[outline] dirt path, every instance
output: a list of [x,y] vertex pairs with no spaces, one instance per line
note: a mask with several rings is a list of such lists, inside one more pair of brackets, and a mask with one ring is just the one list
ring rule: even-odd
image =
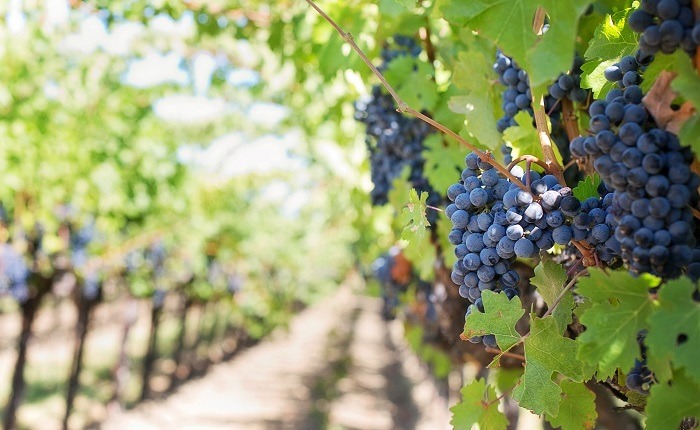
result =
[[400,322],[385,323],[380,316],[379,300],[358,296],[345,287],[324,301],[303,312],[293,320],[288,332],[277,332],[255,347],[243,352],[231,361],[214,366],[206,376],[182,386],[177,392],[165,400],[144,403],[134,410],[113,417],[103,425],[102,429],[247,429],[285,429],[440,430],[449,428],[448,407],[417,361],[403,346]]

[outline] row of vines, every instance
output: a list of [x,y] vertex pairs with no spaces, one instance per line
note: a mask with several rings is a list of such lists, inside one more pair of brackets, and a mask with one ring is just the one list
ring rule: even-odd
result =
[[[0,24],[0,177],[0,376],[0,412],[3,428],[84,428],[96,425],[111,413],[172,390],[189,377],[286,323],[292,315],[344,280],[346,271],[356,265],[350,250],[358,232],[348,223],[360,213],[351,203],[355,177],[332,175],[322,154],[311,164],[297,124],[281,119],[268,123],[250,113],[262,107],[281,109],[273,92],[260,83],[280,71],[242,36],[250,27],[240,11],[213,11],[199,4],[135,2],[48,2],[27,0],[0,5],[4,19]],[[214,139],[265,144],[291,139],[301,142],[284,157],[304,168],[252,169],[232,156],[214,168],[205,146]],[[171,106],[182,98],[187,105],[185,116]],[[329,199],[328,189],[342,190]],[[288,204],[291,195],[297,196],[297,205]],[[149,61],[161,68],[155,74]]]

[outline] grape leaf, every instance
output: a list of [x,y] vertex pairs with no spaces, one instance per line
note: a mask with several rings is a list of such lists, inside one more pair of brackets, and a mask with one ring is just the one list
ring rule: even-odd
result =
[[[609,91],[617,87],[617,83],[607,81],[604,75],[605,69],[618,61],[615,58],[610,60],[604,61],[595,60],[584,63],[581,67],[582,71],[581,78],[581,87],[591,89],[593,92],[594,98],[603,100]],[[587,121],[584,128],[588,127]]]
[[592,300],[591,307],[581,314],[580,321],[588,329],[577,338],[581,345],[578,357],[597,366],[599,379],[603,379],[612,376],[618,367],[625,369],[632,366],[635,359],[641,355],[636,339],[637,334],[640,330],[648,328],[647,319],[653,309],[653,303],[648,291],[656,279],[650,276],[643,276],[636,278],[624,271],[612,272],[608,275],[599,270],[589,269],[590,276],[578,280],[578,293]]
[[497,108],[500,109],[500,94],[501,90],[492,67],[494,57],[486,57],[486,53],[491,51],[484,44],[484,40],[467,32],[462,38],[466,50],[460,52],[453,68],[453,84],[462,93],[452,97],[449,102],[450,109],[454,112],[464,114],[466,118],[466,129],[481,144],[490,149],[496,149],[502,141],[496,126],[497,120],[496,116]]
[[492,291],[486,290],[482,292],[482,297],[485,313],[473,312],[466,317],[464,329],[462,336],[463,339],[468,339],[475,336],[490,334],[494,334],[500,348],[504,350],[508,349],[519,341],[522,336],[515,330],[515,325],[525,312],[518,297],[509,300],[505,293],[496,293]]
[[574,196],[582,202],[588,198],[593,197],[598,197],[598,193],[597,189],[601,182],[601,180],[598,174],[588,175],[583,181],[579,181],[578,185],[572,190]]
[[[542,160],[544,157],[537,131],[533,124],[533,119],[526,111],[521,111],[516,114],[515,119],[519,126],[512,126],[506,129],[503,134],[503,139],[511,145],[513,149],[513,156],[516,157],[520,155],[526,154],[534,156]],[[552,148],[559,163],[562,164],[562,158],[556,145],[553,145]]]
[[556,417],[547,414],[545,418],[555,429],[560,427],[564,430],[568,430],[579,429],[583,430],[594,429],[597,416],[595,405],[595,394],[588,389],[583,383],[578,383],[567,380],[561,380],[560,387],[562,391],[559,412]]
[[[575,40],[578,20],[585,10],[589,2],[570,0],[543,0],[539,2],[527,0],[481,0],[463,1],[453,0],[444,5],[441,9],[446,20],[467,26],[472,30],[489,39],[528,71],[530,83],[537,95],[537,89],[548,84],[570,68],[573,61]],[[550,18],[550,29],[541,36],[535,34],[532,27],[533,19],[538,6],[542,6]]]
[[508,425],[508,421],[504,414],[498,410],[499,404],[494,387],[486,385],[485,379],[477,379],[465,386],[461,389],[462,401],[453,406],[450,410],[453,414],[450,423],[455,430],[470,430],[477,423],[481,429],[494,429],[492,430],[505,429]]
[[552,373],[557,372],[577,382],[582,382],[593,374],[593,367],[575,359],[580,346],[576,341],[562,336],[553,317],[538,318],[532,313],[531,318],[531,332],[524,342],[525,355],[526,359],[525,372],[520,383],[513,392],[513,399],[519,402],[520,406],[528,409],[538,414],[547,413],[553,416],[558,416],[561,390],[552,380]]
[[432,279],[434,276],[433,264],[436,253],[435,248],[430,241],[430,237],[427,233],[430,225],[426,216],[426,203],[428,196],[428,192],[422,192],[420,198],[414,188],[410,190],[408,202],[402,211],[400,221],[403,228],[401,234],[402,239],[408,241],[408,245],[405,249],[406,257],[413,262],[422,279]]
[[685,278],[672,281],[659,290],[659,306],[649,318],[649,329],[646,339],[648,350],[647,357],[649,365],[654,371],[656,379],[665,381],[671,378],[671,368],[684,368],[687,376],[693,379],[696,384],[700,384],[700,368],[697,355],[700,350],[700,303],[695,301],[692,297],[696,287],[690,279]]
[[406,55],[394,59],[389,63],[384,73],[385,78],[392,85],[403,101],[413,108],[419,111],[425,110],[432,111],[438,100],[439,96],[437,85],[432,78],[434,71],[433,67],[429,64],[413,57]]
[[[679,49],[670,55],[664,54],[660,52],[654,55],[654,60],[644,71],[643,76],[644,78],[640,85],[644,93],[648,93],[657,78],[662,71],[667,71],[676,72],[685,65],[692,67],[691,61],[688,55],[684,51]],[[692,91],[698,92],[694,88]],[[681,94],[685,97],[685,92]]]
[[697,153],[700,149],[700,140],[696,138],[700,133],[700,116],[697,112],[700,107],[700,77],[689,61],[682,61],[678,63],[678,74],[672,83],[672,88],[677,91],[696,108],[696,113],[682,127],[679,133],[679,138],[685,145],[689,145]]
[[605,20],[598,26],[590,43],[584,55],[586,59],[600,59],[605,60],[622,58],[622,56],[634,54],[638,48],[638,36],[626,23],[628,16],[636,9],[630,8],[618,12],[613,15],[606,15]]
[[646,410],[648,417],[645,424],[647,430],[656,430],[675,429],[679,428],[682,420],[687,417],[693,417],[700,418],[700,386],[690,379],[686,377],[683,372],[678,372],[674,376],[672,385],[667,383],[653,384],[651,388]]
[[496,369],[492,369],[491,374],[495,373],[495,381],[497,390],[502,393],[507,392],[513,389],[521,378],[523,374],[523,367],[509,368],[500,367]]
[[618,12],[613,15],[606,15],[605,19],[597,28],[585,54],[587,61],[582,67],[581,83],[583,88],[592,88],[595,98],[602,98],[616,85],[607,81],[604,77],[604,69],[618,61],[622,56],[634,54],[638,48],[638,36],[626,23],[628,15],[634,10],[630,8]]
[[453,140],[448,140],[444,138],[442,134],[435,133],[426,138],[423,143],[424,149],[422,153],[425,160],[423,173],[433,188],[441,191],[445,190],[459,179],[461,171],[464,165],[463,160],[467,153],[466,149]]
[[[535,285],[539,294],[541,295],[547,305],[551,307],[554,302],[564,289],[567,283],[567,273],[561,265],[556,263],[551,259],[543,259],[539,265],[534,270],[535,276],[530,280],[531,284]],[[561,334],[572,321],[572,311],[574,306],[573,295],[569,290],[564,296],[552,313],[559,329]]]
[[519,406],[530,410],[537,414],[548,413],[552,415],[557,415],[558,413],[561,390],[557,384],[552,381],[552,371],[544,367],[535,360],[528,360],[525,364],[525,371],[519,385],[515,387],[512,393],[512,398],[518,402]]

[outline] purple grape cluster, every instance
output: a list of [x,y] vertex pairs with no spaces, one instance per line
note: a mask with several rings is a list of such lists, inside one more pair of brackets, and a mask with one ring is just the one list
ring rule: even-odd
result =
[[[388,194],[392,187],[393,181],[400,176],[406,166],[410,169],[409,181],[419,194],[424,191],[429,193],[428,204],[432,206],[440,205],[440,193],[435,192],[423,174],[424,160],[422,154],[424,140],[434,131],[431,127],[417,118],[411,118],[397,112],[393,98],[388,94],[383,93],[381,86],[374,86],[371,96],[355,101],[355,119],[366,125],[366,142],[369,153],[371,177],[374,187],[370,194],[373,205],[385,205],[388,201]],[[408,55],[415,57],[422,51],[412,38],[404,36],[395,36],[392,48],[385,47],[382,51],[383,63],[379,70],[384,69],[391,60]],[[431,211],[427,216],[433,225],[437,215]]]
[[[641,103],[643,95],[637,79],[630,81],[625,78],[640,66],[628,64],[636,61],[635,57],[622,57],[619,70],[629,69],[623,76],[623,89],[612,89],[603,100],[598,100],[591,104],[589,128],[593,136],[575,138],[570,145],[571,154],[576,157],[590,159],[596,171],[614,193],[609,211],[615,221],[614,236],[619,244],[619,249],[609,249],[619,253],[632,273],[651,273],[664,278],[679,277],[692,262],[692,251],[696,244],[694,219],[688,204],[697,199],[697,190],[700,180],[689,168],[694,156],[690,149],[682,147],[676,136],[659,128],[645,107]],[[619,74],[612,76],[605,71],[610,81],[618,82]]]
[[[596,244],[609,242],[610,238],[609,229],[604,231],[597,225],[605,225],[610,198],[601,200],[596,198],[583,204],[573,195],[571,188],[562,186],[553,175],[542,175],[535,171],[525,172],[517,165],[511,171],[530,187],[527,192],[505,178],[489,163],[482,160],[474,153],[470,153],[465,157],[466,166],[459,182],[450,186],[447,192],[448,199],[453,202],[444,210],[453,226],[448,238],[458,259],[454,265],[451,276],[453,281],[459,288],[459,294],[472,302],[467,311],[467,315],[475,311],[484,312],[481,292],[485,290],[502,291],[510,298],[518,295],[519,276],[510,266],[516,257],[529,259],[538,255],[540,251],[551,249],[555,244],[566,246],[578,235],[583,239],[589,236],[594,237]],[[483,341],[486,346],[495,347],[495,338],[485,336],[472,339],[474,343]],[[601,220],[597,215],[601,210],[603,215]],[[611,253],[609,261],[616,256]],[[587,218],[581,218],[582,212]]]
[[0,295],[8,294],[21,304],[25,303],[29,299],[30,293],[28,283],[30,272],[28,267],[22,256],[9,244],[0,245]]
[[500,83],[507,88],[502,94],[502,107],[505,114],[497,123],[498,132],[502,132],[510,126],[518,126],[514,118],[519,111],[527,111],[532,117],[533,113],[531,105],[532,94],[531,93],[527,72],[519,67],[512,59],[499,51],[493,68],[498,74]]
[[548,87],[548,92],[551,97],[556,100],[561,100],[565,98],[576,103],[584,103],[588,97],[588,91],[580,87],[581,77],[581,67],[583,64],[583,59],[577,55],[575,58],[574,63],[570,72],[565,74],[561,74],[555,82]]
[[639,8],[630,15],[628,23],[632,30],[641,34],[639,45],[640,49],[644,54],[651,55],[660,51],[666,54],[671,54],[680,48],[687,52],[691,56],[695,55],[695,51],[700,42],[700,23],[696,22],[692,6],[692,0],[642,0]]

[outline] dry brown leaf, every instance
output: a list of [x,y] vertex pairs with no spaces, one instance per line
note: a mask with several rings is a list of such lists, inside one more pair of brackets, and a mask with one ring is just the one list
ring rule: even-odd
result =
[[672,101],[677,97],[677,93],[671,89],[670,85],[677,74],[667,71],[662,71],[648,93],[643,99],[643,104],[654,118],[659,127],[675,134],[678,134],[680,128],[695,112],[695,108],[691,103],[685,102],[677,111],[671,108]]

